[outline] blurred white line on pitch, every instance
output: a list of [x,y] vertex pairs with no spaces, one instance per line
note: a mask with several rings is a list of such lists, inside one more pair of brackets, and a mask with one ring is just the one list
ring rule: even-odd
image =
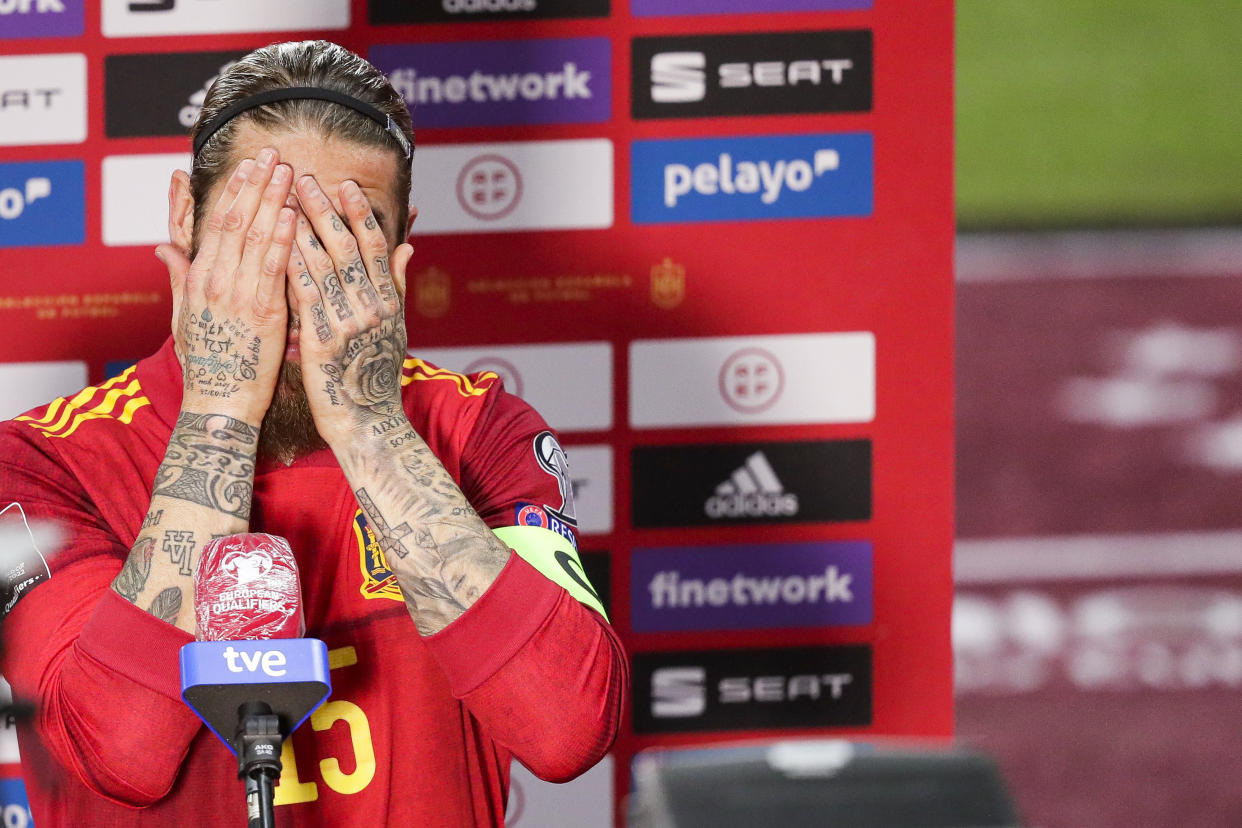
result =
[[1206,228],[1208,229],[1087,231],[1011,233],[959,233],[956,242],[956,280],[965,283],[1037,280],[1152,277],[1242,277],[1242,231],[1234,228]]
[[1228,574],[1242,573],[1242,530],[1148,534],[1111,534],[957,540],[954,549],[954,580],[957,585],[1014,582]]

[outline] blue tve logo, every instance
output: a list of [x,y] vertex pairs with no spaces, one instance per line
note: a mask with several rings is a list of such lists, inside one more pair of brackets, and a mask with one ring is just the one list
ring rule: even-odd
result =
[[787,218],[869,216],[873,207],[873,162],[872,135],[866,133],[747,137],[634,142],[631,153],[632,217],[635,224]]
[[0,163],[0,248],[83,244],[85,235],[84,184],[84,164],[80,161],[51,161],[41,162]]

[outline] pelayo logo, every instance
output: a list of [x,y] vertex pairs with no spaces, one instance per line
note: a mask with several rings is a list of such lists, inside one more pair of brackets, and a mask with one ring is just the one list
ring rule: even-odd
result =
[[871,215],[873,201],[872,136],[865,133],[748,137],[634,142],[631,155],[632,219],[637,224]]

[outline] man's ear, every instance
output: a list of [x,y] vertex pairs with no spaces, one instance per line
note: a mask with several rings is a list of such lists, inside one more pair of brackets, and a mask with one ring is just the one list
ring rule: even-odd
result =
[[415,205],[410,205],[405,236],[404,239],[408,239],[415,221],[418,216],[418,209]]
[[189,175],[184,170],[175,170],[172,175],[168,194],[169,204],[168,230],[171,243],[189,257],[193,238],[194,206]]

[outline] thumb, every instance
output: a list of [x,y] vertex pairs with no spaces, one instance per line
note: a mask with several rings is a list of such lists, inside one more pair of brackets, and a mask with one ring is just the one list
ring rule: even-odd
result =
[[172,323],[175,331],[185,291],[185,284],[190,265],[190,260],[182,250],[171,244],[160,244],[155,250],[155,255],[167,269],[170,281],[172,301]]
[[404,304],[407,282],[407,267],[413,255],[413,247],[408,243],[403,243],[396,248],[391,258],[392,277],[402,303]]

